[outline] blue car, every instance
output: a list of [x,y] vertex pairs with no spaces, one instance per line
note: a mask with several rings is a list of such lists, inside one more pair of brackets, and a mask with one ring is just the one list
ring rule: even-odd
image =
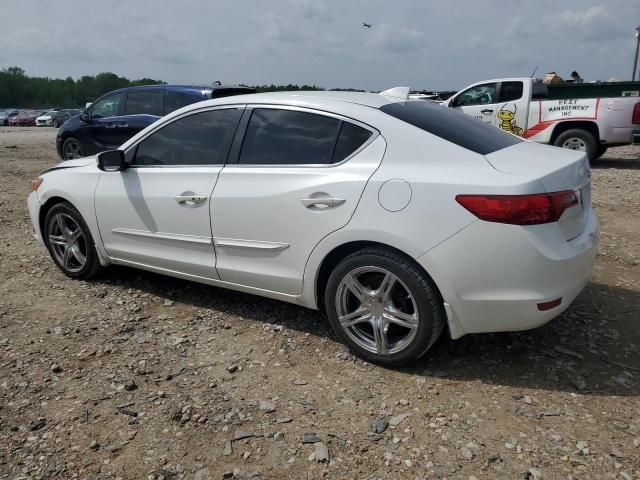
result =
[[173,111],[190,104],[209,99],[242,94],[255,93],[255,90],[247,87],[216,85],[198,86],[163,85],[129,87],[115,90],[104,95],[91,104],[79,115],[69,119],[59,130],[56,141],[57,154],[64,160],[97,154],[102,151],[115,149],[136,134],[161,117]]

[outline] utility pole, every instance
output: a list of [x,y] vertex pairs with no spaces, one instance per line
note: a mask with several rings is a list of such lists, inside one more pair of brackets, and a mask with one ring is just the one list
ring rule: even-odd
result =
[[637,68],[638,55],[640,47],[640,25],[635,28],[636,45],[634,57],[633,67],[632,78],[631,80],[634,81],[636,76]]

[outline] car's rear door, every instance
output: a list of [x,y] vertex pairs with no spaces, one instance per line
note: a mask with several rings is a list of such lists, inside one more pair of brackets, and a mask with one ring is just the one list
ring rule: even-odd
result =
[[243,107],[229,106],[186,114],[152,132],[127,151],[127,159],[131,164],[126,170],[119,172],[105,172],[101,174],[95,193],[95,208],[101,239],[109,256],[118,260],[211,279],[218,278],[215,269],[215,254],[211,236],[210,213],[211,194],[227,156]]
[[323,237],[346,225],[354,212],[366,183],[382,160],[385,143],[375,130],[357,122],[319,111],[291,107],[261,106],[246,110],[230,155],[231,161],[220,173],[211,204],[212,230],[216,252],[216,268],[222,281],[290,294],[301,293],[304,268],[311,252]]
[[164,92],[161,87],[157,87],[150,89],[136,89],[128,91],[126,95],[126,100],[122,114],[115,126],[116,132],[118,139],[120,145],[139,132],[160,118],[163,114],[163,102]]

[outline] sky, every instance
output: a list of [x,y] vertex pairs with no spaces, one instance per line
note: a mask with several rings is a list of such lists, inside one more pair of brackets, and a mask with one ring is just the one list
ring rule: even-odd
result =
[[[640,23],[640,0],[342,0],[0,0],[0,68],[19,66],[32,76],[77,77],[109,71],[132,79],[150,77],[173,83],[210,83],[219,80],[227,84],[313,84],[327,88],[343,87],[377,90],[403,85],[416,89],[458,89],[471,83],[492,78],[528,76],[537,68],[536,77],[553,70],[566,78],[576,69],[585,80],[616,78],[630,80],[635,45],[634,30]],[[363,22],[372,24],[371,28],[362,27]]]

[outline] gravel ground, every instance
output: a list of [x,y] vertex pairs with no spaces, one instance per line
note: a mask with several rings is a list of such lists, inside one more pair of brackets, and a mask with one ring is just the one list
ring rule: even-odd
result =
[[385,369],[359,361],[334,339],[326,322],[318,313],[286,304],[124,268],[111,268],[93,282],[74,281],[63,276],[33,239],[25,201],[33,177],[56,161],[53,129],[0,128],[0,478],[214,479],[227,478],[297,479],[344,478],[357,479],[438,478],[461,479],[640,479],[640,148],[612,148],[593,170],[594,201],[602,224],[601,245],[593,280],[566,313],[546,326],[530,332],[468,336],[454,342],[444,337],[424,359],[409,368]]

